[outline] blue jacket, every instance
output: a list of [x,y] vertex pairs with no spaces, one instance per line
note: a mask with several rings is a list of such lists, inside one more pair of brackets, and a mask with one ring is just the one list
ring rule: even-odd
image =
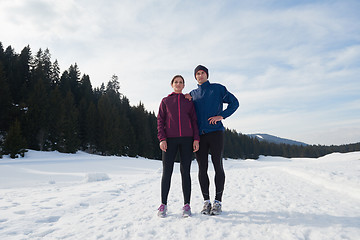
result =
[[[216,131],[224,131],[224,127],[221,121],[217,122],[217,124],[209,124],[208,118],[215,116],[221,116],[225,119],[234,113],[239,106],[239,103],[236,97],[226,89],[226,87],[220,84],[212,84],[208,81],[207,81],[201,85],[198,85],[198,88],[191,91],[190,94],[194,103],[197,115],[199,131],[200,135]],[[223,103],[227,103],[228,105],[224,111],[223,109]]]

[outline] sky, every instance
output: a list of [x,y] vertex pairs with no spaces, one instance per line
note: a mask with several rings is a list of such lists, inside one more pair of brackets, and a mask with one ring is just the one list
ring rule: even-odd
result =
[[209,82],[222,84],[239,99],[240,107],[234,114],[223,122],[226,127],[245,134],[264,133],[312,144],[336,145],[360,142],[360,2],[355,0],[303,1],[286,0],[282,1],[260,0],[248,1],[228,0],[220,1],[136,0],[110,0],[104,1],[86,0],[0,0],[0,41],[4,48],[11,46],[18,53],[29,44],[34,56],[39,49],[49,49],[53,61],[58,60],[62,72],[76,63],[81,73],[89,75],[93,88],[109,81],[112,75],[119,76],[120,90],[130,101],[130,105],[138,105],[141,100],[147,110],[157,114],[161,99],[172,92],[170,81],[174,75],[181,74],[185,79],[184,94],[197,87],[193,71],[199,63],[209,68]]

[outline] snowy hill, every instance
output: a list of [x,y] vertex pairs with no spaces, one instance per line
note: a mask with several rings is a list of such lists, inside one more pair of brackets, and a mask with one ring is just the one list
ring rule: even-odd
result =
[[256,138],[260,141],[266,141],[272,143],[280,144],[284,144],[295,145],[304,146],[308,145],[308,144],[301,142],[288,139],[282,138],[267,134],[248,134],[248,136],[255,138]]
[[[257,160],[225,160],[224,166],[227,175],[223,203],[223,214],[218,216],[206,216],[199,214],[202,207],[202,199],[197,178],[197,165],[194,160],[192,167],[192,193],[191,204],[193,216],[185,219],[181,217],[182,199],[179,163],[175,164],[168,204],[169,216],[162,219],[157,217],[156,212],[160,202],[160,182],[162,166],[161,161],[138,158],[97,156],[79,152],[75,154],[63,154],[56,152],[43,152],[29,151],[23,159],[11,159],[6,156],[0,160],[0,239],[137,239],[212,239],[297,240],[301,239],[318,240],[359,239],[360,233],[360,152],[342,154],[336,153],[317,159],[287,159],[280,157],[261,157]],[[212,188],[214,174],[213,169],[209,169]],[[214,196],[213,187],[210,195]]]

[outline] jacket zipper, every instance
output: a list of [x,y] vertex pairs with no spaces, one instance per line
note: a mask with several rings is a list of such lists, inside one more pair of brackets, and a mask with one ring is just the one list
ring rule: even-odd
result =
[[179,132],[180,138],[182,135],[181,129],[181,125],[180,110],[180,94],[178,94],[178,110],[179,124]]

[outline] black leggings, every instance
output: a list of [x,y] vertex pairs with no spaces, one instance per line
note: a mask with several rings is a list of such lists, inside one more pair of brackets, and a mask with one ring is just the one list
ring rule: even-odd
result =
[[209,191],[209,179],[207,171],[208,169],[208,155],[210,150],[211,155],[211,159],[214,167],[215,173],[215,187],[216,193],[215,200],[221,201],[223,193],[225,181],[225,173],[223,167],[222,155],[223,149],[223,141],[224,135],[223,131],[216,131],[201,135],[200,136],[200,145],[199,149],[196,153],[197,163],[198,161],[199,171],[198,176],[201,189],[204,200],[210,200]]
[[193,155],[193,137],[178,137],[174,138],[167,138],[167,151],[162,153],[163,171],[161,183],[161,195],[162,203],[166,205],[171,183],[171,178],[173,171],[174,164],[177,153],[179,150],[180,156],[180,169],[182,181],[182,187],[184,200],[184,204],[190,204],[191,188],[191,180],[190,173],[191,163]]

